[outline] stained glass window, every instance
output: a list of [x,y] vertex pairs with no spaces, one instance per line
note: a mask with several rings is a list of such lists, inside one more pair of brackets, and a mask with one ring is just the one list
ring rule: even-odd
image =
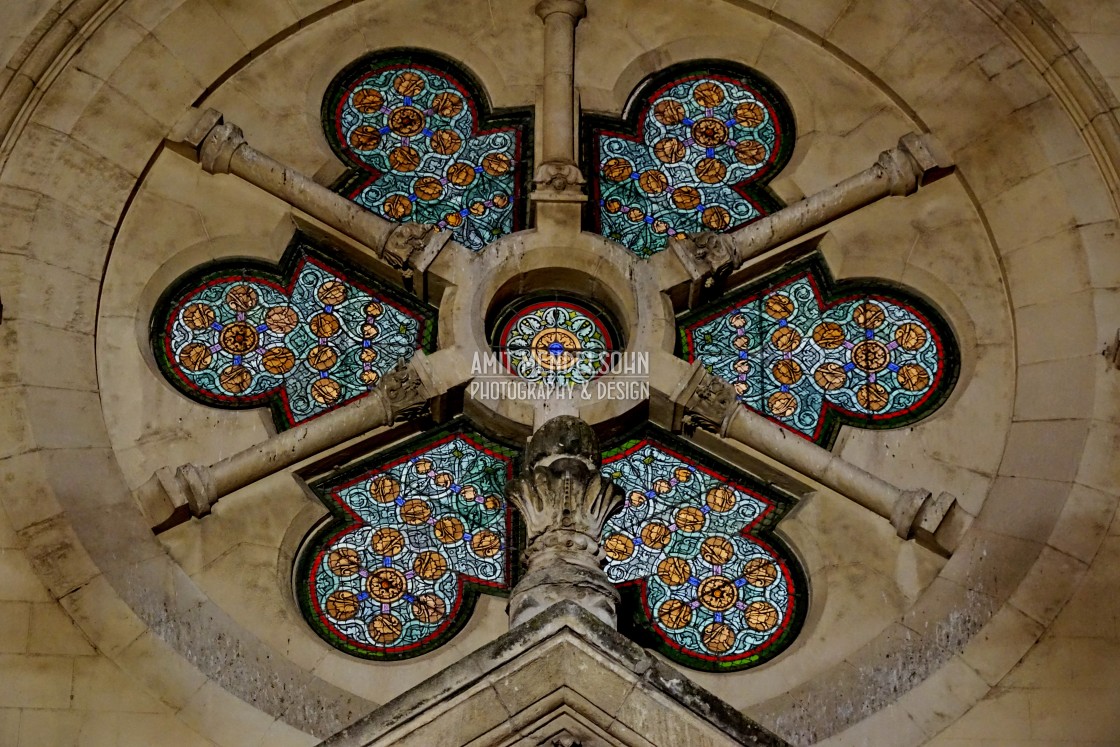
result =
[[364,57],[341,72],[328,87],[322,108],[323,125],[332,150],[353,169],[336,185],[337,190],[360,205],[392,221],[426,223],[451,231],[458,242],[476,251],[494,239],[524,227],[525,207],[524,188],[528,154],[526,114],[508,111],[491,115],[484,94],[468,73],[443,59],[417,50]]
[[744,405],[823,445],[830,445],[841,422],[870,428],[899,427],[927,415],[942,403],[951,390],[957,375],[957,346],[947,324],[931,306],[904,290],[867,281],[834,284],[820,258],[796,264],[707,309],[679,321],[683,355],[690,361],[700,360],[708,370],[732,384]]
[[606,574],[620,589],[631,614],[619,623],[631,627],[631,634],[690,667],[715,671],[730,671],[754,666],[776,655],[791,642],[799,627],[807,598],[805,580],[796,562],[770,530],[791,505],[792,499],[743,477],[734,479],[726,466],[685,454],[678,441],[665,433],[632,439],[604,455],[602,474],[621,487],[626,496],[623,508],[608,521],[603,531],[603,546],[608,558]]
[[662,250],[675,234],[703,231],[729,231],[769,213],[780,205],[764,185],[785,165],[793,148],[794,126],[789,107],[775,87],[750,70],[721,63],[693,64],[668,70],[643,84],[632,98],[623,121],[587,118],[585,128],[585,169],[592,175],[590,210],[593,229],[644,257]]
[[278,267],[252,260],[215,264],[193,271],[175,283],[162,298],[153,315],[152,344],[163,375],[186,395],[205,404],[230,408],[272,406],[277,429],[284,429],[365,394],[398,362],[410,358],[418,348],[430,348],[434,340],[435,311],[414,299],[410,299],[315,248],[305,237],[297,235]]
[[514,472],[513,452],[457,425],[436,435],[427,435],[390,454],[376,455],[354,468],[311,486],[335,514],[335,521],[313,537],[299,572],[299,591],[305,613],[320,636],[338,648],[365,658],[396,659],[411,657],[433,649],[454,635],[466,623],[479,592],[507,590],[511,584],[510,547],[513,519],[504,496],[506,484]]
[[577,385],[589,382],[609,366],[609,356],[615,349],[618,338],[607,314],[575,299],[550,298],[519,303],[507,310],[499,324],[497,347],[508,370],[521,378],[550,385]]

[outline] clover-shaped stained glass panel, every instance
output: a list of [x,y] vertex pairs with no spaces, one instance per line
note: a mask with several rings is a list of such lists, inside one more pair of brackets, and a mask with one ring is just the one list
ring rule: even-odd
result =
[[368,393],[394,365],[411,357],[417,349],[430,349],[434,340],[435,310],[319,250],[305,238],[297,235],[278,266],[255,260],[241,260],[211,264],[188,273],[166,292],[153,314],[152,344],[162,374],[191,399],[216,407],[239,408],[270,406],[278,429],[285,429]]
[[805,611],[807,597],[804,576],[792,555],[770,531],[792,504],[793,499],[709,459],[688,454],[684,445],[668,434],[652,434],[627,441],[604,455],[602,474],[620,487],[626,497],[622,509],[609,519],[603,530],[603,547],[608,559],[606,574],[622,591],[628,612],[619,622],[632,636],[688,666],[711,671],[730,671],[751,667],[770,659],[793,642]]
[[451,232],[458,242],[476,252],[496,238],[525,227],[524,189],[528,155],[527,114],[509,111],[492,114],[479,84],[465,71],[440,57],[418,51],[398,51],[365,57],[343,70],[329,86],[322,107],[323,126],[332,149],[352,170],[337,183],[336,190],[358,204],[390,220],[430,224]]
[[742,404],[818,443],[829,447],[842,423],[868,428],[902,427],[926,416],[943,403],[957,379],[958,349],[953,334],[939,313],[911,292],[874,281],[847,281],[836,285],[818,256],[788,267],[678,322],[683,356],[690,361],[700,360],[710,372],[731,383]]
[[644,257],[664,249],[668,241],[678,234],[702,231],[730,231],[769,213],[781,205],[764,185],[787,163],[794,142],[794,124],[789,108],[779,90],[752,70],[723,63],[693,63],[660,73],[643,84],[633,96],[622,121],[591,117],[585,118],[585,167],[591,178],[590,217],[593,229]]
[[454,423],[448,429],[420,437],[400,449],[363,460],[358,466],[311,486],[336,517],[311,539],[298,573],[299,594],[306,616],[318,634],[337,648],[364,658],[388,660],[412,657],[442,645],[465,625],[479,593],[503,593],[511,584],[511,545],[513,518],[505,497],[505,487],[515,468],[512,451]]

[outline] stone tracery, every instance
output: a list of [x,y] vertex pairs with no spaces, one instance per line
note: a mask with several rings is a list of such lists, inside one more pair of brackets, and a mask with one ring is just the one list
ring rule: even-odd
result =
[[[661,290],[676,298],[679,306],[686,308],[695,304],[699,298],[698,291],[701,287],[708,289],[718,288],[732,270],[742,271],[752,257],[775,246],[779,241],[787,240],[838,217],[861,206],[890,195],[899,195],[911,193],[921,184],[939,177],[947,172],[947,165],[936,154],[927,141],[912,135],[902,139],[899,148],[884,153],[875,167],[846,181],[829,191],[809,198],[796,205],[763,218],[763,211],[758,210],[758,203],[745,203],[754,205],[750,214],[744,216],[744,220],[762,219],[748,227],[734,231],[736,223],[730,220],[701,222],[701,226],[722,231],[733,231],[730,235],[718,236],[708,233],[688,236],[685,225],[681,230],[674,229],[673,234],[680,234],[679,239],[671,242],[672,270],[666,273],[664,267],[671,266],[663,260],[660,279],[669,278],[669,284]],[[396,139],[390,145],[389,156],[374,161],[383,166],[388,164],[388,169],[403,173],[415,171],[410,149],[414,150],[411,138],[422,134],[431,141],[427,145],[436,155],[451,156],[440,151],[447,150],[454,144],[456,153],[462,146],[468,133],[464,131],[453,138],[455,131],[449,128],[433,130],[426,126],[428,114],[437,118],[441,117],[450,123],[468,109],[449,105],[446,98],[440,103],[435,100],[448,92],[444,91],[436,92],[443,84],[429,78],[427,72],[418,69],[414,70],[406,65],[391,65],[379,73],[380,67],[372,72],[365,69],[372,63],[362,62],[362,73],[355,82],[345,75],[336,81],[335,89],[328,99],[331,103],[329,120],[331,124],[336,150],[344,157],[366,166],[370,164],[367,156],[383,144],[387,135],[392,134]],[[690,117],[665,114],[672,108],[668,104],[675,102],[683,109],[678,97],[655,102],[652,106],[650,115],[662,125],[685,125],[692,128],[689,144],[698,143],[706,148],[704,158],[693,165],[692,173],[705,184],[710,183],[703,177],[718,168],[711,162],[716,156],[706,151],[726,146],[732,148],[740,164],[746,167],[749,172],[744,180],[740,180],[740,185],[750,181],[758,181],[778,168],[787,159],[792,136],[792,126],[787,115],[778,104],[761,100],[758,91],[750,88],[740,79],[724,78],[690,78],[682,82],[677,80],[677,87],[685,86],[687,90],[681,89],[698,105],[704,107],[701,113],[705,115],[694,121]],[[566,235],[574,239],[578,234],[577,215],[569,210],[569,203],[578,202],[583,199],[577,190],[583,179],[575,165],[574,147],[570,139],[557,134],[571,124],[572,112],[565,102],[569,97],[557,96],[557,86],[564,78],[563,69],[571,66],[573,52],[570,46],[558,42],[571,33],[572,29],[555,21],[558,16],[569,17],[577,21],[582,13],[582,3],[549,3],[545,2],[539,10],[549,29],[548,34],[553,43],[548,48],[546,66],[555,73],[549,78],[552,95],[546,97],[540,120],[549,123],[543,126],[545,135],[543,139],[547,144],[548,159],[538,171],[535,196],[537,222],[551,224],[554,235],[561,236]],[[403,269],[402,278],[422,294],[427,294],[430,269],[447,242],[446,234],[441,238],[442,229],[456,229],[466,224],[454,224],[448,220],[439,220],[437,215],[433,219],[435,226],[431,227],[421,224],[394,228],[388,227],[381,221],[355,217],[338,201],[311,190],[316,197],[312,199],[292,197],[293,203],[311,210],[312,214],[322,219],[324,223],[335,226],[352,237],[365,241],[370,252],[370,261],[382,261],[392,268]],[[736,660],[733,667],[749,666],[765,660],[789,643],[797,627],[791,624],[794,605],[777,606],[771,601],[751,600],[747,602],[732,601],[730,608],[721,601],[725,597],[739,599],[737,594],[729,595],[731,590],[714,589],[713,582],[698,590],[705,592],[710,604],[705,605],[699,597],[693,601],[721,617],[707,621],[705,628],[724,630],[727,625],[722,618],[733,607],[738,612],[747,613],[754,609],[754,626],[748,620],[744,626],[739,626],[739,631],[754,630],[755,634],[778,630],[764,641],[743,648],[745,644],[735,643],[739,636],[729,627],[730,642],[724,640],[722,633],[718,642],[714,638],[705,643],[701,634],[689,649],[685,649],[681,660],[691,665],[705,656],[718,658],[724,653]],[[184,141],[197,149],[199,158],[205,168],[210,171],[235,173],[275,194],[283,196],[290,194],[286,185],[291,180],[298,181],[299,177],[288,170],[269,166],[263,170],[255,166],[261,163],[268,164],[267,158],[258,154],[246,145],[237,128],[224,124],[212,113],[204,113],[197,126]],[[895,522],[900,536],[908,538],[914,534],[914,527],[920,524],[930,545],[943,552],[950,546],[933,537],[942,519],[949,514],[949,509],[952,504],[952,497],[939,496],[937,500],[931,500],[931,492],[915,491],[917,497],[907,498],[910,494],[886,484],[879,484],[868,476],[860,476],[859,472],[840,467],[838,471],[845,476],[834,483],[850,493],[857,502],[871,506],[879,513]],[[197,516],[200,512],[195,505],[203,506],[202,513],[223,493],[201,479],[192,481],[191,475],[205,477],[209,472],[183,468],[176,476],[176,481],[169,481],[165,475],[159,482],[160,488],[166,492],[172,505],[185,505],[179,494],[185,492],[188,498],[185,502]],[[567,330],[569,336],[563,338],[571,344],[565,345],[560,333],[564,331],[564,324],[550,317],[547,322],[549,330],[559,330],[545,344],[535,338],[522,346],[527,351],[534,351],[526,360],[533,364],[529,368],[540,367],[542,353],[557,357],[572,356],[584,352],[584,342],[574,341],[572,330]],[[409,175],[409,193],[396,196],[408,200],[410,206],[420,202],[436,202],[445,196],[445,182],[457,186],[468,186],[454,184],[454,175],[449,171],[441,176],[423,176],[416,179]],[[787,579],[781,595],[787,601],[802,593],[803,583],[793,584],[789,573],[781,577]],[[312,423],[302,432],[318,434],[324,446],[337,443],[342,439],[325,435],[327,424],[315,427]],[[328,594],[311,605],[312,611],[323,619],[322,614],[337,621],[339,617],[326,610],[328,600],[335,599]],[[403,635],[403,623],[400,631],[392,627],[379,632],[373,644],[390,645],[398,638],[389,639],[389,634]],[[485,241],[478,240],[477,232],[469,235],[455,232],[459,240],[471,248],[479,249]],[[749,141],[746,135],[732,143],[729,128],[733,119],[736,127],[745,127],[754,139]],[[666,396],[678,406],[687,408],[690,404],[689,396],[680,397],[681,391],[673,392],[661,392],[661,396]],[[715,108],[733,100],[736,105],[726,122],[716,115]],[[381,422],[387,424],[406,415],[407,408],[399,411],[389,408]],[[429,182],[420,182],[424,179],[432,179],[441,184],[438,196],[433,183],[429,201],[417,189],[423,190]],[[464,376],[456,377],[443,376],[442,383],[453,388],[462,385]],[[425,91],[436,96],[430,101],[424,100],[422,110],[415,107],[414,97],[419,97]],[[375,178],[363,182],[363,189],[372,189],[376,184],[389,185],[392,180],[385,181]],[[595,325],[588,326],[587,319],[577,317],[571,328],[592,329]],[[380,74],[384,77],[383,85],[366,86],[363,81],[371,80]],[[648,169],[639,174],[631,169],[628,177],[638,176],[636,180],[640,187],[643,174],[652,179]],[[661,625],[662,631],[669,629],[678,630],[688,629],[688,622],[676,629],[664,627],[662,617],[657,617],[654,626]],[[603,171],[598,175],[598,179],[609,178],[609,160],[603,162]],[[756,153],[752,150],[742,148],[748,143],[761,143],[762,152]],[[406,215],[402,210],[395,214],[385,214],[389,218],[397,220],[411,216],[411,211]],[[372,124],[361,118],[368,115],[375,118],[387,117],[386,121]],[[919,332],[925,335],[927,341],[932,335],[932,328],[922,325]],[[737,588],[755,587],[745,575]],[[864,392],[867,403],[862,405],[866,410],[875,411],[870,405],[872,396]],[[653,620],[660,612],[662,604],[656,613],[647,606],[646,614]],[[945,356],[936,357],[934,368],[945,364]],[[761,627],[763,618],[768,622],[772,612],[776,617],[772,624]],[[472,166],[473,173],[478,174],[480,167],[484,172],[487,168],[484,164]],[[396,96],[393,106],[386,106],[386,96]],[[765,614],[753,607],[764,604],[769,605]],[[933,391],[930,382],[925,382],[919,389]],[[444,600],[444,613],[450,616],[448,600]],[[870,381],[863,387],[870,392],[875,383]],[[675,418],[673,425],[680,428],[684,421]],[[677,290],[680,286],[686,289],[683,300]],[[666,614],[674,620],[682,620],[682,615]],[[780,560],[774,560],[775,567],[786,568]],[[465,618],[461,616],[456,619],[456,625],[461,625]],[[505,176],[511,171],[507,168],[501,175],[491,174],[491,176]],[[284,463],[273,463],[273,467],[280,470]],[[505,227],[496,233],[489,231],[494,236],[507,231]],[[430,641],[433,637],[421,635],[422,641]],[[393,164],[391,156],[397,153],[397,164]],[[780,461],[782,451],[772,452]],[[406,150],[410,160],[401,161]],[[452,350],[448,350],[448,360],[453,360]],[[625,583],[637,578],[625,578],[619,583]],[[423,650],[426,644],[418,642],[419,650]],[[749,431],[753,427],[748,419],[746,427]],[[728,435],[736,438],[736,431],[729,431]],[[382,208],[388,203],[389,197],[382,201]],[[730,208],[722,207],[723,212],[731,213]],[[195,498],[195,494],[204,495],[204,499]],[[346,610],[357,609],[354,605],[349,605]],[[648,246],[638,254],[648,253]],[[738,439],[744,440],[740,428]],[[603,350],[609,349],[609,344],[603,344]],[[365,631],[371,630],[367,620]],[[657,118],[658,105],[662,116]],[[599,207],[606,207],[606,198]],[[713,206],[708,204],[704,209],[711,210]],[[400,232],[408,228],[407,236]],[[725,578],[716,574],[710,578]],[[863,343],[867,348],[873,341]],[[815,427],[813,435],[820,435]],[[472,132],[471,122],[467,122],[468,127]],[[686,191],[688,186],[683,186],[680,191]],[[635,275],[641,275],[642,271],[636,270]],[[554,346],[559,346],[558,351],[552,351]],[[196,481],[203,487],[194,487]],[[674,87],[671,92],[681,93]],[[668,115],[672,122],[664,121]],[[713,141],[704,145],[705,139]],[[913,376],[906,381],[916,381]],[[700,586],[704,585],[704,580],[699,580]],[[519,182],[509,189],[516,189]],[[459,215],[464,208],[457,208]],[[570,75],[566,78],[570,87]],[[284,460],[290,464],[296,460]],[[795,458],[792,464],[800,464]],[[733,89],[734,96],[727,92]],[[276,180],[277,175],[281,175],[280,181]],[[743,609],[739,609],[738,604],[743,604]],[[395,93],[388,93],[390,87]],[[643,222],[653,226],[657,219],[653,223]],[[156,505],[163,505],[156,499]],[[779,585],[776,577],[773,583]],[[702,204],[698,203],[695,207],[700,208]],[[368,645],[372,645],[370,641],[364,641]],[[324,419],[323,423],[333,422]],[[354,602],[362,601],[355,597]],[[866,490],[868,495],[860,494]],[[504,551],[510,551],[508,545]],[[677,641],[677,646],[684,645]],[[557,265],[564,264],[558,260]],[[402,207],[404,202],[398,201]],[[441,283],[447,280],[439,279]],[[387,388],[386,393],[391,395]],[[799,466],[794,469],[803,469]]]

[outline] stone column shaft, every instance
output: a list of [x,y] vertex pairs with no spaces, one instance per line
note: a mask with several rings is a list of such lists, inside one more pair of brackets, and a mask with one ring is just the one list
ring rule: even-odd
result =
[[163,530],[187,520],[191,516],[205,516],[220,498],[351,439],[424,409],[429,398],[434,395],[428,375],[420,375],[424,365],[423,353],[417,353],[412,362],[387,374],[373,391],[363,398],[290,429],[208,466],[188,464],[175,468],[163,467],[140,489],[138,497],[144,511],[153,525]]
[[577,165],[575,137],[575,100],[574,77],[575,27],[586,12],[585,0],[541,0],[536,7],[536,12],[545,23],[544,44],[542,105],[537,118],[537,130],[541,139],[541,161],[534,176],[535,191],[532,198],[538,202],[576,203],[585,200],[580,187],[585,181]]
[[545,26],[542,129],[542,156],[544,161],[559,161],[574,162],[575,152],[574,129],[574,75],[575,29],[577,22],[585,13],[584,3],[571,0],[544,0],[537,5],[536,12],[543,18]]
[[263,190],[369,248],[377,258],[398,269],[408,267],[410,258],[433,244],[443,245],[451,234],[437,231],[433,226],[413,223],[397,224],[380,217],[250,146],[238,126],[223,122],[220,112],[210,109],[196,115],[196,122],[181,142],[191,148],[204,170],[214,174],[232,174]]
[[[689,384],[684,390],[685,407],[693,423],[750,447],[848,498],[892,523],[899,537],[916,540],[923,546],[947,557],[954,548],[959,535],[970,520],[952,495],[944,492],[936,496],[929,490],[900,488],[822,448],[743,406],[737,399],[731,386],[709,373],[697,361]],[[944,523],[947,529],[937,535]]]
[[806,234],[885,197],[911,195],[919,188],[951,173],[953,167],[930,136],[912,133],[903,137],[896,148],[883,152],[870,168],[729,234],[699,233],[669,243],[691,277],[690,306],[697,302],[700,290],[743,266],[752,259],[780,245]]

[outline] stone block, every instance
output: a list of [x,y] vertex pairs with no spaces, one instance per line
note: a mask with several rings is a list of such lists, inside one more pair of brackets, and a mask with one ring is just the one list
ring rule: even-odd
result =
[[1057,421],[1025,421],[1015,422],[1010,426],[1004,460],[1000,467],[1000,475],[1034,478],[1055,481],[1070,481],[1077,475],[1080,462],[1090,428],[1089,420],[1061,420]]
[[149,525],[131,498],[126,495],[117,503],[83,508],[77,507],[68,511],[67,515],[86,551],[96,559],[101,570],[107,572],[151,562],[157,563],[166,559],[166,554],[152,533]]
[[1086,258],[1091,286],[1098,288],[1114,288],[1120,286],[1120,252],[1115,251],[1120,244],[1120,224],[1115,219],[1104,222],[1078,227],[1077,232]]
[[1117,498],[1113,495],[1075,483],[1047,543],[1053,547],[1086,563],[1091,563],[1108,531],[1117,507]]
[[114,13],[101,24],[96,33],[87,39],[75,56],[74,67],[106,81],[127,56],[148,34],[147,30],[130,17],[126,11]]
[[988,684],[994,685],[1002,680],[1032,647],[1044,630],[1043,625],[1011,605],[1003,605],[991,619],[966,645],[961,655],[962,659],[978,673]]
[[51,198],[44,197],[37,201],[28,247],[28,256],[47,265],[63,268],[97,282],[101,281],[109,245],[113,232],[113,226],[74,210],[72,206]]
[[[97,390],[97,377],[94,368],[94,338],[86,332],[51,326],[20,319],[19,325],[21,380],[43,387],[92,392]],[[47,303],[58,291],[49,287],[45,289]],[[79,283],[97,287],[90,280],[82,279]],[[77,277],[67,272],[66,277]]]
[[1050,624],[1071,596],[1084,574],[1087,567],[1084,562],[1046,546],[1022,582],[1010,597],[1009,603],[1044,625]]
[[939,747],[950,747],[955,744],[990,745],[1016,741],[1027,743],[1030,739],[1030,717],[1029,698],[1026,692],[1018,691],[997,690],[975,704],[970,711],[942,732],[933,743]]
[[154,745],[174,745],[178,747],[214,747],[216,743],[201,735],[184,724],[178,717],[159,714],[131,714],[120,717],[117,747],[150,747]]
[[1013,303],[1016,308],[1041,303],[1060,301],[1086,287],[1089,276],[1083,249],[1076,233],[1045,237],[1024,247],[1005,253],[1003,262]]
[[[893,3],[888,0],[868,0],[864,2],[850,4],[826,33],[825,38],[869,68],[878,70],[879,64],[896,45],[899,37],[917,25],[922,15],[917,5]],[[887,72],[879,70],[880,76]]]
[[850,3],[845,0],[777,0],[773,8],[773,12],[797,24],[813,34],[823,37],[846,9]]
[[77,656],[94,656],[96,652],[85,636],[76,626],[64,609],[56,602],[32,604],[30,612],[30,634],[27,646],[28,652],[34,654],[49,654]]
[[82,545],[73,526],[61,515],[30,526],[20,531],[20,537],[26,544],[26,551],[28,559],[43,583],[55,598],[59,598],[84,585],[99,574],[98,567]]
[[257,747],[313,747],[320,743],[320,738],[303,732],[277,719],[267,728]]
[[[993,235],[1002,252],[1037,241],[1038,237],[1056,234],[1076,226],[1076,219],[1069,207],[1054,197],[1062,193],[1063,186],[1058,173],[1053,169],[1048,169],[1025,179],[988,200],[982,206],[989,220]],[[985,107],[977,107],[977,111],[983,111]]]
[[90,711],[116,711],[128,713],[169,713],[168,707],[141,689],[134,680],[109,659],[98,656],[76,659],[74,665],[74,684],[72,698],[73,709]]
[[1089,395],[1096,383],[1095,379],[1100,367],[1099,355],[1065,360],[1055,360],[1023,365],[1018,368],[1014,416],[1016,420],[1029,421],[1076,419],[1093,417],[1094,411],[1094,399]]
[[[170,123],[182,114],[203,89],[204,85],[197,81],[182,61],[178,59],[154,36],[148,36],[142,39],[110,76],[107,82],[118,91],[132,100],[157,121]],[[176,6],[179,0],[172,0]],[[166,0],[153,0],[160,3]]]
[[1061,186],[1061,193],[1068,203],[1077,225],[1084,225],[1113,220],[1116,216],[1116,208],[1107,185],[1104,181],[1096,160],[1089,154],[1078,159],[1056,166],[1055,171]]
[[21,654],[27,652],[32,603],[18,601],[0,601],[0,654]]
[[1040,543],[992,533],[974,526],[967,535],[942,572],[942,578],[960,585],[967,591],[977,592],[997,602],[1007,599],[1015,589],[1042,549]]
[[1074,687],[1068,688],[1042,687],[1029,691],[1031,719],[1031,734],[1034,741],[1046,744],[1058,744],[1069,738],[1072,730],[1076,730],[1077,738],[1088,744],[1107,744],[1114,741],[1120,730],[1120,709],[1115,708],[1116,690],[1096,690]]
[[9,253],[15,253],[25,247],[30,242],[32,221],[41,198],[37,192],[17,187],[0,185],[0,249]]
[[123,601],[103,576],[98,576],[82,587],[61,598],[59,602],[82,632],[100,651],[110,656],[114,656],[144,633],[146,626]]
[[22,710],[15,708],[0,708],[0,743],[7,745],[18,745],[19,741],[19,730]]
[[966,141],[955,154],[958,167],[975,193],[978,200],[985,201],[1044,169],[1047,165],[1035,156],[1042,145],[1029,126],[1026,113],[1020,110],[1011,113],[1004,119],[993,122],[974,137]]
[[866,747],[871,744],[880,747],[888,747],[921,744],[927,737],[910,714],[898,707],[889,706],[858,721],[847,728],[817,743],[823,747]]
[[286,0],[210,0],[210,4],[248,49],[254,49],[274,35],[282,32],[297,23],[298,19],[296,12]]
[[203,0],[186,0],[152,29],[153,35],[190,71],[195,80],[205,86],[210,84],[250,50],[230,27],[226,20],[216,12],[213,6]]
[[1031,478],[1000,476],[994,482],[975,525],[989,531],[1045,544],[1069,495],[1070,487],[1067,482]]
[[21,720],[19,745],[72,745],[79,744],[82,737],[83,723],[87,714],[70,710],[61,710],[59,705],[51,709],[24,709]]
[[[10,521],[9,531],[14,532],[58,514],[62,510],[46,485],[46,474],[43,470],[42,451],[17,455],[0,461],[0,503],[7,515],[4,525]],[[3,542],[0,546],[17,546]]]
[[[10,386],[0,389],[0,412],[6,413],[6,417],[0,420],[0,458],[23,454],[35,447],[35,438],[32,434],[27,418],[24,400],[24,390]],[[17,465],[0,463],[0,479],[7,483],[9,479],[8,469],[17,469]]]
[[1097,334],[1092,291],[1082,291],[1060,300],[1037,304],[1018,309],[1016,316],[1016,335],[1019,348],[1019,363],[1023,364],[1060,359],[1067,359],[1099,354],[1103,346]]
[[921,730],[929,735],[937,734],[964,714],[989,691],[989,685],[970,667],[958,657],[954,657],[899,699],[894,707],[899,707],[910,713]]
[[59,75],[35,108],[31,120],[37,123],[62,133],[71,133],[75,124],[97,94],[104,84],[102,80],[77,67],[67,67]]
[[144,688],[165,703],[175,708],[181,708],[207,683],[207,676],[170,647],[152,631],[146,630],[115,655],[115,661]]
[[0,708],[66,709],[70,707],[70,697],[73,679],[73,658],[57,656],[0,655],[0,672],[4,673],[5,687],[0,688]]
[[49,602],[51,598],[23,550],[14,548],[0,549],[0,600],[18,602]]
[[1077,482],[1114,495],[1120,493],[1120,459],[1116,458],[1120,450],[1120,424],[1094,420],[1089,429],[1077,475]]
[[101,415],[101,405],[96,393],[61,389],[49,389],[41,387],[26,387],[24,391],[26,422],[32,423],[35,446],[45,449],[59,449],[105,447],[109,445]]
[[170,119],[157,120],[135,102],[111,86],[105,85],[93,98],[74,126],[72,134],[95,151],[131,174],[139,175],[156,151],[162,138],[166,135],[171,124]]

